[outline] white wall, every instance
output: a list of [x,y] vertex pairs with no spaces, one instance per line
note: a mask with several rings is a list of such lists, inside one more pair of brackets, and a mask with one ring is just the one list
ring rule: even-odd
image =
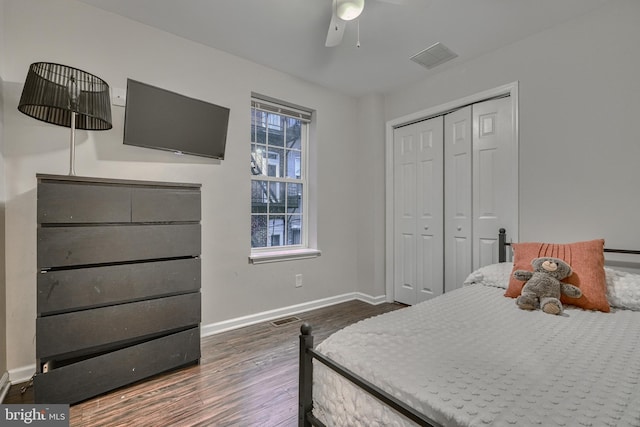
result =
[[[29,63],[40,61],[56,62],[80,68],[97,75],[116,88],[124,88],[128,77],[231,108],[226,159],[222,162],[126,146],[122,146],[123,108],[113,107],[114,129],[104,132],[77,132],[76,171],[78,175],[102,177],[202,183],[202,267],[203,325],[256,313],[357,291],[356,255],[357,188],[355,163],[359,157],[357,151],[356,100],[230,55],[156,30],[72,0],[5,0],[4,30],[6,47],[3,51],[5,108],[5,151],[7,190],[6,223],[7,237],[7,361],[10,371],[35,363],[36,203],[36,173],[66,174],[68,170],[68,149],[69,129],[44,124],[19,113],[16,109]],[[317,179],[313,188],[317,196],[317,241],[323,255],[316,259],[257,265],[248,265],[250,246],[249,223],[250,210],[249,151],[250,95],[252,91],[315,109],[317,113],[315,140],[316,166],[312,173]],[[294,288],[294,276],[298,273],[304,274],[303,288]]]
[[357,169],[357,192],[358,210],[357,233],[358,250],[357,255],[358,291],[368,295],[383,298],[385,294],[385,181],[384,176],[385,160],[385,133],[384,100],[383,96],[373,94],[358,99],[358,123],[360,130],[357,161],[355,165]]
[[[7,371],[6,354],[7,356],[6,323],[6,300],[5,255],[6,251],[5,246],[5,202],[6,198],[5,191],[4,143],[4,101],[3,78],[3,69],[4,59],[0,54],[0,376]],[[4,0],[0,0],[0,52],[5,51],[4,37],[4,33],[3,29],[5,24],[4,17]]]
[[640,244],[640,200],[638,186],[640,182],[640,140],[637,123],[640,115],[640,58],[638,47],[640,40],[640,2],[633,0],[618,0],[603,8],[482,57],[431,77],[418,84],[401,89],[385,97],[386,120],[392,119],[435,106],[514,81],[519,81],[520,135],[520,240],[567,242],[604,237],[608,247],[639,249]]

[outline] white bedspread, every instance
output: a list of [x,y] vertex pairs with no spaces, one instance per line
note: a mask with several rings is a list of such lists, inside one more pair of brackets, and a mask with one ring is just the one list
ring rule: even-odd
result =
[[[444,426],[531,426],[640,426],[640,313],[624,310],[602,313],[566,307],[564,315],[556,316],[537,311],[529,312],[518,309],[514,300],[503,296],[504,289],[477,284],[454,291],[432,300],[357,323],[337,332],[317,347],[320,351],[398,397]],[[338,377],[321,363],[314,361],[314,414],[328,426],[395,426],[414,425],[346,381]]]

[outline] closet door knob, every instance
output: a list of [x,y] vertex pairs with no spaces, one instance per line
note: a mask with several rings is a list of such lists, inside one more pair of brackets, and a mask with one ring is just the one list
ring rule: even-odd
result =
[[461,231],[462,229],[461,225],[460,227],[459,225],[457,228],[457,231]]
[[429,226],[425,226],[424,229],[424,230],[428,230],[429,228]]

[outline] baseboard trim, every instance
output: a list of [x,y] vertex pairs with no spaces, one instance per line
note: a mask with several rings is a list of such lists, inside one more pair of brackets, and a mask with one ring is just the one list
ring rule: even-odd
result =
[[385,302],[386,298],[384,295],[375,297],[359,292],[355,292],[285,307],[245,316],[205,325],[201,325],[201,337],[205,337],[251,325],[280,318],[336,304],[353,300],[360,300],[375,305]]
[[36,371],[36,367],[35,362],[34,364],[28,365],[21,367],[9,370],[8,372],[10,384],[16,384],[29,381],[32,377]]
[[11,384],[9,380],[9,374],[8,372],[4,372],[4,373],[0,379],[0,403],[3,403]]
[[353,298],[361,301],[366,302],[372,305],[378,305],[384,303],[388,302],[387,301],[386,295],[382,295],[380,296],[374,297],[370,295],[358,292],[354,293],[355,297]]

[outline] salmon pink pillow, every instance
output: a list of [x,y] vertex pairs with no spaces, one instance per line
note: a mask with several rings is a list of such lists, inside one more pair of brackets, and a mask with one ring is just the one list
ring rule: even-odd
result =
[[505,296],[515,298],[519,296],[525,283],[517,280],[513,277],[513,272],[517,270],[534,271],[531,262],[534,258],[543,257],[553,257],[562,259],[572,267],[573,274],[562,281],[580,287],[583,295],[579,298],[570,298],[563,294],[560,301],[564,304],[571,304],[589,310],[597,310],[608,313],[610,309],[606,294],[607,288],[604,267],[604,239],[596,240],[566,244],[557,244],[530,242],[526,243],[513,243],[512,248],[514,253],[513,270]]

